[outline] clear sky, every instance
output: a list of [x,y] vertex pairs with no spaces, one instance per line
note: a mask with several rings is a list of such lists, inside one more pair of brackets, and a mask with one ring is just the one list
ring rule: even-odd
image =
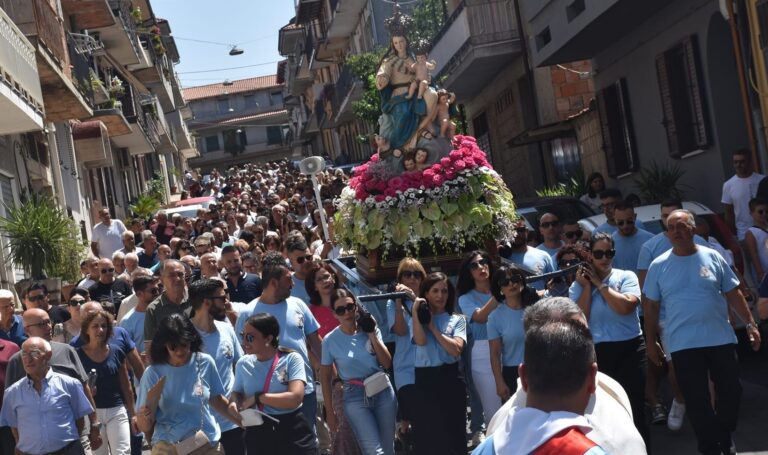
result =
[[[233,80],[276,73],[277,61],[281,59],[277,49],[279,28],[286,24],[295,15],[294,0],[151,0],[151,6],[156,16],[168,20],[179,51],[181,62],[175,67],[183,87],[210,84],[228,79]],[[192,41],[181,38],[236,44],[246,52],[238,56],[229,56],[229,47]],[[245,66],[258,65],[245,68],[199,73],[192,72]]]

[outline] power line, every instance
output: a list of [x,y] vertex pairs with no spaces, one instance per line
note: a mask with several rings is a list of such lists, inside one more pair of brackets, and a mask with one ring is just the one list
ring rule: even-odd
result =
[[272,34],[261,36],[254,39],[242,42],[234,43],[227,43],[196,39],[190,38],[181,37],[174,35],[167,35],[175,40],[179,40],[195,42],[209,44],[220,45],[230,47],[234,46],[239,45],[247,44],[263,40],[263,39],[274,36],[276,34],[272,32]]
[[277,63],[280,61],[271,61],[269,62],[265,62],[257,64],[249,65],[235,67],[212,69],[206,70],[192,71],[178,72],[177,74],[181,75],[186,74],[191,74],[206,73],[222,71],[254,67],[263,66]]

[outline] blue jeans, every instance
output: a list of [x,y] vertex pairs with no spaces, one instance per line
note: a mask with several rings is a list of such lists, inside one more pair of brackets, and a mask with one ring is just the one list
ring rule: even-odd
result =
[[305,394],[302,405],[300,409],[301,413],[304,417],[306,419],[307,423],[315,436],[317,435],[316,431],[315,422],[317,411],[317,399],[316,392],[313,391],[311,394]]
[[352,428],[361,450],[364,455],[394,455],[394,437],[397,408],[397,403],[394,391],[391,386],[372,397],[367,398],[363,387],[344,383],[343,406],[347,421]]

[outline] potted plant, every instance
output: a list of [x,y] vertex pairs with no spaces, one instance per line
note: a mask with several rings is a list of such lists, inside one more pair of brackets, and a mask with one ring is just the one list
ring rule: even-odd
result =
[[[22,203],[18,206],[6,206],[7,217],[0,217],[0,232],[5,238],[10,261],[22,268],[29,277],[35,280],[44,280],[62,271],[70,259],[64,245],[71,241],[73,232],[72,221],[63,209],[57,206],[51,197],[38,194],[22,195]],[[55,301],[56,291],[61,289],[60,276],[47,283]],[[75,266],[79,268],[79,262],[75,262]]]

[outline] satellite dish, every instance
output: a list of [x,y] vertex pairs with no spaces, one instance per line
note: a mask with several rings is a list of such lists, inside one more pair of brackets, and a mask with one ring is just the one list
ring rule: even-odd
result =
[[322,157],[316,156],[312,156],[304,159],[299,163],[299,169],[302,174],[309,175],[315,175],[321,172],[325,169],[325,161]]

